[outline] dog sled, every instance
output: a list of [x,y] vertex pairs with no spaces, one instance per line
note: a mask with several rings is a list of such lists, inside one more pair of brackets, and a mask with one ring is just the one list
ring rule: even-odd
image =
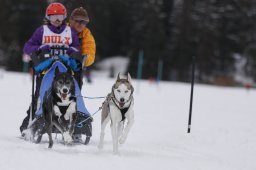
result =
[[[60,73],[64,73],[71,69],[74,74],[75,67],[73,69],[65,59],[68,58],[63,55],[57,55],[46,53],[45,54],[41,53],[40,55],[47,58],[44,62],[43,66],[34,64],[37,61],[32,61],[31,65],[33,68],[32,95],[32,100],[30,108],[30,118],[27,130],[25,135],[28,135],[30,139],[36,143],[40,142],[42,137],[47,131],[47,120],[44,111],[43,106],[44,101],[48,94],[51,93],[54,79],[56,72],[56,68]],[[72,79],[74,84],[74,95],[70,97],[75,98],[76,104],[76,118],[72,135],[72,139],[77,142],[85,144],[88,144],[92,135],[92,118],[90,114],[86,108],[81,93],[81,82],[77,82],[82,80],[80,79],[76,80],[73,73]],[[39,77],[37,76],[42,77],[39,91],[35,95],[35,88],[34,90],[35,82],[35,77]],[[60,113],[63,114],[57,120],[65,123],[65,119],[61,120],[62,116],[64,116],[67,106],[59,106]],[[56,134],[61,133],[63,134],[62,128],[55,125],[53,125],[51,131],[51,132]],[[62,51],[66,50],[65,48],[53,47],[51,51]],[[45,107],[50,107],[51,103],[49,106],[44,106]]]

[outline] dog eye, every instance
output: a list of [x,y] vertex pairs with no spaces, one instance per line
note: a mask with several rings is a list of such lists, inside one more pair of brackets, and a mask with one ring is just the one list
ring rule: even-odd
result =
[[72,82],[70,81],[66,81],[66,84],[70,84]]
[[128,93],[128,90],[126,90],[125,93]]
[[122,91],[118,90],[116,91],[120,93]]
[[59,84],[63,84],[63,81],[61,80],[58,81]]

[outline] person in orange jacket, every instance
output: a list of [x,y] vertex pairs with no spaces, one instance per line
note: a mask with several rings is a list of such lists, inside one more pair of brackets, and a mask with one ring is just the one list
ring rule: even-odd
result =
[[93,64],[95,60],[96,46],[94,38],[90,30],[85,26],[89,23],[89,19],[87,11],[82,7],[80,7],[75,9],[74,9],[71,14],[69,21],[70,25],[78,34],[80,45],[81,46],[80,51],[82,55],[86,56],[86,59],[83,64],[84,67],[87,67]]

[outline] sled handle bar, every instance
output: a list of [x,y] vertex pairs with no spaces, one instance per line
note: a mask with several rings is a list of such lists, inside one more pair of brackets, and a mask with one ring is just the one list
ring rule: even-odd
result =
[[63,46],[54,46],[50,47],[52,50],[68,50],[68,48]]
[[[51,50],[62,50],[63,54],[66,52],[64,51],[69,49],[68,48],[64,46],[53,46],[52,45]],[[52,57],[55,61],[58,60],[59,60],[59,55],[49,54],[51,55],[51,59]]]

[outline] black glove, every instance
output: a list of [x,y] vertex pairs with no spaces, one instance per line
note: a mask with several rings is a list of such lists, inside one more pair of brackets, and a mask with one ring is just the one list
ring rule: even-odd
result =
[[45,52],[50,53],[51,49],[51,46],[47,45],[41,45],[38,49],[39,52]]
[[73,52],[75,53],[70,54],[70,57],[74,59],[75,59],[81,63],[83,62],[83,57],[84,57],[81,53],[77,52]]
[[42,52],[44,51],[41,52],[37,53],[39,52],[33,53],[32,52],[31,58],[34,66],[35,66],[42,62],[46,60],[50,57],[50,53],[48,52]]

